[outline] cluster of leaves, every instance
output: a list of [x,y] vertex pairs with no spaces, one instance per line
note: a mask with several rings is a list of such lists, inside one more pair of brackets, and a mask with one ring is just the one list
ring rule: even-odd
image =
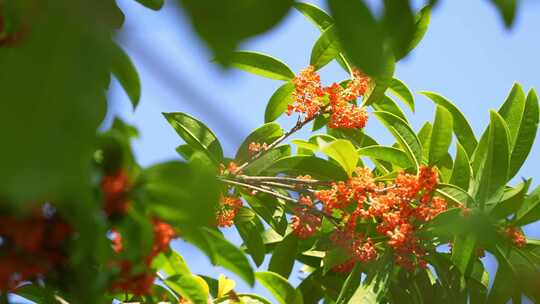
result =
[[[532,282],[538,278],[539,242],[524,239],[519,227],[540,220],[539,188],[529,193],[530,179],[512,187],[506,183],[517,174],[531,148],[538,127],[538,100],[533,90],[526,95],[517,83],[500,109],[491,112],[489,125],[478,141],[462,113],[448,100],[434,93],[424,92],[437,106],[435,120],[414,133],[398,103],[384,93],[389,91],[414,111],[414,96],[400,80],[393,78],[394,65],[419,43],[428,26],[431,5],[414,14],[408,1],[385,1],[383,18],[376,18],[363,1],[328,1],[331,16],[313,5],[285,0],[235,4],[182,0],[181,4],[191,18],[195,29],[221,62],[268,78],[286,81],[271,97],[265,112],[265,124],[247,137],[233,159],[226,158],[215,134],[200,121],[184,113],[165,113],[165,117],[185,143],[176,149],[185,161],[172,161],[141,169],[132,155],[130,141],[138,132],[118,119],[104,134],[96,131],[106,112],[106,92],[112,73],[121,83],[135,107],[140,97],[140,81],[128,55],[110,38],[125,18],[113,0],[0,1],[0,103],[2,139],[7,144],[0,151],[0,286],[4,302],[9,291],[39,303],[59,301],[98,303],[115,300],[155,303],[160,301],[201,303],[270,302],[257,295],[236,293],[232,282],[222,277],[216,279],[193,274],[179,254],[167,248],[174,233],[198,247],[214,264],[227,268],[252,286],[257,279],[282,303],[316,303],[322,299],[330,303],[389,302],[504,303],[511,298],[518,302],[523,294],[537,301],[540,297]],[[417,236],[427,243],[425,260],[432,267],[407,270],[393,264],[395,253],[389,246],[378,248],[377,258],[357,265],[344,275],[331,269],[343,262],[343,255],[329,247],[328,234],[346,223],[349,212],[329,213],[306,202],[306,197],[327,189],[331,183],[350,180],[356,167],[366,168],[365,159],[374,164],[369,170],[375,181],[389,185],[401,174],[416,175],[424,165],[436,169],[440,178],[433,194],[455,206],[418,226]],[[314,72],[335,59],[351,75],[358,68],[372,77],[360,107],[368,109],[397,139],[392,146],[382,146],[359,129],[328,128],[306,140],[293,140],[295,151],[284,140],[313,121],[313,131],[322,131],[329,121],[328,113],[317,112],[308,120],[301,120],[287,133],[274,121],[291,106],[298,86],[294,72],[281,61],[260,53],[234,51],[241,41],[274,27],[294,7],[322,31],[312,50],[310,64]],[[234,203],[230,218],[245,243],[240,249],[226,240],[215,224],[226,197],[235,197],[245,207]],[[302,212],[308,204],[318,227],[300,239],[288,223]],[[492,290],[488,290],[488,275],[476,253],[484,249],[500,262]],[[296,289],[287,282],[296,261],[304,264],[305,277]],[[511,23],[516,2],[493,1],[504,10],[506,23]],[[372,218],[359,220],[358,232],[374,238]],[[245,252],[259,268],[268,253],[271,257],[268,271],[254,272]],[[163,0],[136,0],[151,9],[161,9]],[[440,252],[437,246],[452,243],[451,253]],[[455,134],[456,154],[448,152]],[[330,98],[321,94],[323,104]]]

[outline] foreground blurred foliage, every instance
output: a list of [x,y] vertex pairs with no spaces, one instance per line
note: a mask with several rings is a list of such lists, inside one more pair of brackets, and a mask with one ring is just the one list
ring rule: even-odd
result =
[[[285,83],[268,100],[264,123],[244,140],[233,159],[225,156],[218,138],[204,123],[185,113],[164,113],[165,118],[185,143],[176,148],[181,158],[142,169],[132,154],[131,140],[139,135],[136,129],[118,119],[104,132],[97,131],[107,111],[106,95],[111,76],[116,77],[136,108],[142,87],[136,70],[128,55],[113,41],[114,31],[122,26],[124,15],[113,0],[85,1],[0,0],[0,150],[0,302],[9,302],[8,294],[13,292],[37,303],[107,303],[118,301],[201,303],[271,303],[258,295],[237,293],[234,281],[222,276],[216,279],[192,273],[180,254],[168,248],[171,240],[178,237],[198,247],[214,265],[221,265],[252,286],[256,279],[282,303],[492,303],[520,302],[523,295],[538,302],[539,241],[525,238],[520,227],[540,220],[540,188],[530,190],[531,179],[512,186],[507,183],[518,174],[532,147],[539,120],[538,99],[534,90],[526,92],[516,83],[501,108],[490,113],[490,123],[478,140],[465,117],[451,101],[433,92],[421,92],[436,104],[435,119],[414,131],[396,99],[414,111],[414,96],[403,82],[393,77],[395,63],[417,47],[427,29],[434,0],[415,13],[408,0],[383,1],[383,14],[378,18],[363,1],[328,1],[330,14],[311,4],[288,1],[179,1],[196,31],[220,63]],[[243,41],[276,27],[292,9],[302,14],[322,32],[314,44],[308,68],[296,75],[283,61],[261,53],[236,50]],[[377,118],[397,140],[392,146],[383,146],[362,131],[369,117]],[[321,84],[317,71],[335,59],[352,77],[326,87]],[[518,1],[492,1],[501,12],[506,25],[512,25]],[[240,248],[227,240],[217,227],[235,226],[244,243]],[[274,121],[283,114],[299,114],[298,123],[290,130],[284,130]],[[481,257],[485,250],[497,258],[499,266],[494,276],[485,270]],[[288,283],[295,262],[304,264],[301,284],[295,288]],[[306,140],[284,141],[309,125],[316,134]],[[159,10],[165,4],[162,0],[135,0],[150,9]],[[255,272],[252,263],[259,267],[270,253],[268,271]],[[456,153],[448,152],[454,141]]]

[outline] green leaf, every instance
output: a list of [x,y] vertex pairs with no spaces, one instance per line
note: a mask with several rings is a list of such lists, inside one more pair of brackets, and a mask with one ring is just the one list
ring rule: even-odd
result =
[[243,209],[248,211],[254,215],[249,220],[245,221],[236,220],[235,225],[246,247],[248,252],[257,266],[261,265],[264,259],[265,253],[265,246],[261,235],[264,231],[264,227],[257,215],[253,213],[250,209],[243,207]]
[[290,233],[277,245],[273,252],[272,257],[269,264],[268,270],[278,274],[285,278],[289,277],[293,268],[299,244],[299,240],[294,234]]
[[242,251],[224,238],[222,234],[214,230],[207,228],[203,228],[204,234],[213,250],[216,254],[216,263],[235,273],[246,282],[252,286],[254,283],[254,274],[248,260]]
[[446,184],[440,183],[435,191],[440,195],[456,204],[462,204],[468,207],[475,207],[476,203],[473,197],[472,197],[464,190],[456,185]]
[[500,201],[495,204],[491,210],[491,214],[494,218],[501,219],[507,218],[510,215],[518,211],[523,204],[527,192],[530,185],[531,179],[524,181],[513,188],[506,189]]
[[457,138],[467,153],[470,158],[477,145],[477,141],[473,132],[466,118],[456,106],[451,102],[447,99],[435,93],[429,92],[419,92],[422,94],[431,99],[434,103],[447,109],[451,114],[453,118],[453,128]]
[[279,124],[273,122],[271,123],[267,123],[254,130],[251,134],[249,134],[240,146],[237,151],[235,158],[236,161],[240,164],[248,160],[250,157],[249,145],[252,143],[266,144],[268,145],[277,139],[281,137],[284,133],[282,129]]
[[136,69],[129,56],[125,52],[124,50],[117,45],[114,45],[112,55],[111,70],[114,75],[122,86],[130,99],[134,109],[136,108],[140,99],[141,93],[141,85],[139,76]]
[[376,304],[382,302],[382,298],[386,292],[388,287],[387,283],[388,281],[388,276],[383,274],[370,280],[366,279],[355,291],[348,303],[349,304],[361,303],[370,304]]
[[533,145],[537,132],[539,120],[539,109],[538,98],[535,91],[531,90],[528,94],[526,100],[523,114],[513,147],[510,160],[509,178],[515,176],[527,158]]
[[504,21],[505,26],[508,27],[512,26],[516,12],[517,8],[517,5],[518,1],[516,0],[491,0],[492,3],[496,6],[500,13]]
[[176,274],[189,274],[190,271],[184,259],[179,253],[174,250],[169,250],[168,252],[164,252],[160,254],[153,260],[152,264],[152,268],[156,268],[163,272],[168,276],[172,276]]
[[488,200],[502,193],[502,188],[507,181],[509,160],[509,152],[508,129],[502,117],[496,111],[490,111],[490,122],[486,153],[480,156],[480,165],[478,173],[475,179],[475,183],[472,191],[473,195],[482,209]]
[[403,147],[409,158],[414,165],[414,169],[417,170],[422,159],[422,148],[420,143],[414,132],[408,124],[404,121],[398,117],[390,113],[381,111],[372,112],[389,130],[394,136],[400,144]]
[[285,231],[288,225],[284,216],[284,205],[274,197],[263,193],[259,193],[254,196],[243,194],[242,196],[252,209],[271,227],[269,230],[265,230],[261,235],[263,242],[266,242],[268,237],[271,237],[273,241],[275,237],[279,236],[279,242],[283,238],[276,231],[280,232]]
[[138,2],[148,8],[155,10],[159,10],[163,7],[164,3],[164,0],[135,0]]
[[344,169],[327,160],[313,156],[298,155],[296,156],[291,156],[280,159],[270,166],[265,172],[268,174],[275,174],[282,173],[294,177],[301,175],[309,175],[316,179],[327,180],[345,180],[348,176]]
[[[260,304],[272,304],[270,301],[258,295],[254,294],[238,293],[240,294],[236,294],[240,301],[239,303]],[[231,295],[227,295],[220,298],[214,299],[213,304],[225,303],[230,304],[231,302]]]
[[510,151],[512,151],[515,143],[516,139],[522,120],[524,112],[525,106],[525,94],[521,86],[517,83],[515,83],[512,88],[504,103],[501,107],[498,112],[508,125],[509,135]]
[[383,22],[386,32],[391,40],[393,49],[394,56],[398,60],[406,56],[409,50],[411,42],[414,38],[416,29],[415,18],[408,0],[384,0],[384,13]]
[[247,39],[261,34],[271,29],[279,23],[288,13],[294,2],[293,0],[279,0],[258,2],[224,2],[189,0],[179,0],[184,12],[191,22],[192,27],[198,35],[206,44],[213,53],[217,61],[225,65],[231,64],[234,60],[234,51],[239,44]]
[[416,29],[414,33],[413,39],[412,39],[409,47],[408,52],[410,52],[420,43],[424,36],[427,31],[430,22],[431,12],[431,6],[429,5],[424,7],[416,14],[416,18],[415,25]]
[[295,90],[295,86],[292,82],[287,82],[278,88],[270,98],[265,111],[265,123],[271,122],[275,120],[284,113],[288,109],[288,105],[292,103],[292,94]]
[[453,243],[451,259],[463,275],[466,275],[469,268],[473,260],[474,255],[476,251],[476,242],[477,244],[476,236],[472,234],[467,234],[469,235],[455,237]]
[[431,134],[429,153],[429,165],[434,165],[438,163],[448,152],[452,139],[453,120],[450,112],[443,107],[437,105],[435,118]]
[[521,226],[529,224],[540,220],[540,186],[539,186],[526,196],[526,197],[521,207],[518,211],[516,215],[515,225]]
[[369,75],[374,76],[378,76],[383,74],[387,59],[388,53],[384,46],[384,33],[382,28],[363,1],[357,0],[344,1],[336,0],[329,0],[328,4],[335,21],[335,27],[339,38],[340,44],[353,64]]
[[271,272],[257,272],[256,275],[258,281],[271,292],[279,303],[284,304],[303,304],[302,294],[289,284],[286,279],[278,274]]
[[415,110],[415,106],[414,97],[412,93],[406,85],[400,80],[396,78],[393,78],[388,88],[392,94],[393,94],[397,97],[403,102],[414,112]]
[[189,273],[181,273],[168,278],[162,282],[176,293],[180,295],[194,304],[207,304],[208,302],[209,292],[203,283],[204,281],[203,279]]
[[422,163],[426,163],[427,164],[429,156],[430,141],[431,141],[432,126],[430,122],[425,122],[424,124],[418,132],[417,136],[421,144],[422,148]]
[[194,118],[184,113],[177,112],[175,113],[163,113],[163,114],[167,120],[176,131],[181,138],[188,144],[192,146],[197,150],[201,150],[208,154],[208,156],[218,164],[222,162],[223,158],[223,151],[220,143],[216,136],[206,125]]
[[406,153],[399,149],[392,147],[383,146],[377,145],[361,148],[357,151],[360,156],[365,156],[376,159],[388,162],[393,164],[401,168],[407,168],[415,166],[411,161]]
[[450,183],[455,185],[463,189],[468,190],[472,173],[472,170],[468,156],[462,145],[458,142],[456,142],[457,151],[450,179]]
[[213,171],[196,163],[190,164],[172,161],[155,165],[144,170],[141,177],[142,183],[141,199],[145,202],[150,209],[162,218],[173,223],[198,226],[207,225],[214,219],[214,211],[217,205],[219,190],[217,180]]
[[371,104],[374,109],[378,111],[385,111],[395,115],[402,119],[403,121],[407,122],[407,119],[405,115],[397,103],[391,98],[387,96],[384,96],[376,102],[372,104]]
[[328,14],[318,7],[309,3],[298,2],[294,3],[294,9],[296,9],[311,21],[322,31],[326,30],[329,27],[334,23],[333,19]]
[[393,76],[395,69],[395,62],[393,58],[388,57],[383,63],[381,67],[382,71],[380,75],[373,76],[371,81],[370,88],[363,98],[363,102],[366,107],[372,104],[376,103],[385,96],[385,92],[392,82]]
[[322,68],[339,55],[340,49],[337,39],[335,31],[333,26],[330,26],[324,31],[313,46],[311,54],[310,65],[314,66],[316,70]]
[[295,77],[294,73],[287,65],[275,58],[265,54],[255,52],[239,51],[233,53],[231,64],[235,67],[244,71],[272,79],[288,81]]
[[268,168],[272,166],[275,162],[283,158],[291,155],[291,149],[289,145],[282,145],[274,148],[266,152],[260,157],[256,160],[252,162],[247,166],[246,166],[244,170],[246,174],[251,175],[257,175],[264,171]]
[[348,276],[342,288],[336,301],[336,304],[344,304],[348,303],[353,294],[356,290],[360,284],[361,278],[361,271],[360,264],[356,264],[352,271]]
[[343,169],[347,172],[348,176],[351,176],[357,165],[359,156],[355,148],[350,141],[342,139],[338,139],[329,143],[326,143],[319,140],[319,146],[321,151],[333,159],[340,164]]

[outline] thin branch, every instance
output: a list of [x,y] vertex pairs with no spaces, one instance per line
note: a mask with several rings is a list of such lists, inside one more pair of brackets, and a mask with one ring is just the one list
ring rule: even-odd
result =
[[269,194],[282,199],[292,202],[296,203],[297,201],[294,199],[290,197],[281,194],[263,187],[256,186],[249,184],[235,181],[223,178],[221,178],[221,182],[222,181],[229,184],[247,188],[265,193]]
[[262,181],[276,182],[296,184],[321,185],[327,185],[332,182],[327,181],[323,181],[312,179],[306,179],[286,177],[270,176],[252,176],[242,175],[238,175],[234,178],[250,182],[253,181],[253,182]]

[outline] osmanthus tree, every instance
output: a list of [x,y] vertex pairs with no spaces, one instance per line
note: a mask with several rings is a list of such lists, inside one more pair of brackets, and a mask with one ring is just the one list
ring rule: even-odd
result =
[[[261,53],[233,51],[238,42],[272,27],[293,4],[277,1],[256,7],[242,6],[223,15],[241,17],[249,10],[272,12],[255,27],[239,26],[252,18],[226,24],[235,36],[216,37],[216,24],[201,17],[214,15],[216,2],[180,1],[193,18],[195,29],[214,51],[219,61],[265,77],[285,82],[270,98],[264,115],[266,123],[249,134],[233,156],[226,157],[217,137],[204,123],[185,113],[164,113],[165,118],[184,141],[176,150],[183,160],[161,163],[143,169],[132,154],[131,140],[139,135],[136,129],[116,118],[109,130],[94,134],[105,110],[105,93],[111,73],[118,78],[136,107],[140,94],[140,82],[128,56],[110,39],[114,29],[122,24],[122,15],[113,1],[0,1],[0,93],[2,116],[0,129],[9,130],[0,153],[0,286],[1,302],[8,302],[11,293],[38,303],[110,303],[114,301],[154,303],[271,303],[261,296],[235,289],[235,282],[223,276],[216,278],[192,273],[181,255],[168,246],[176,237],[196,245],[213,263],[224,267],[252,286],[257,280],[271,292],[279,303],[451,303],[520,303],[523,296],[539,302],[540,241],[527,239],[520,227],[540,220],[540,188],[530,191],[530,178],[512,187],[507,183],[516,176],[532,148],[539,120],[539,105],[534,89],[527,93],[516,83],[499,110],[490,112],[490,123],[478,139],[464,116],[451,101],[433,92],[421,92],[437,105],[433,121],[414,131],[396,98],[414,111],[414,96],[402,81],[393,77],[394,63],[417,46],[429,24],[429,5],[414,15],[407,1],[384,1],[385,17],[378,21],[361,1],[328,1],[332,16],[312,5],[298,2],[293,5],[321,30],[306,68],[296,74],[281,61]],[[317,71],[335,59],[351,77],[323,85]],[[391,146],[382,145],[363,131],[366,124],[383,124],[396,139]],[[244,243],[239,247],[228,241],[220,230],[235,226]],[[295,263],[302,263],[302,282],[295,288],[288,282]],[[496,273],[487,273],[482,258],[487,251],[499,261]],[[287,131],[274,121],[283,114],[297,122]],[[163,3],[158,0],[137,0],[150,8],[159,9]],[[305,140],[296,137],[300,129],[312,129],[313,135]],[[268,269],[260,269],[266,255],[271,255]],[[369,47],[358,42],[357,36],[370,43]],[[514,8],[496,0],[499,7]],[[455,141],[455,153],[448,152]]]

